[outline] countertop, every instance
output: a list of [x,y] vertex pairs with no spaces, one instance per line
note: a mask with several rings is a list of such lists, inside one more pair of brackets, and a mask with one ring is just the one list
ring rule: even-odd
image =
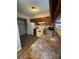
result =
[[61,51],[60,53],[61,48],[60,50],[61,46],[60,48],[61,44],[60,46],[61,42],[56,36],[52,37],[54,36],[44,35],[42,37],[38,38],[36,42],[33,44],[32,45],[27,51],[25,51],[27,50],[23,51],[22,55],[19,56],[18,59],[60,59],[60,55]]
[[61,38],[61,29],[60,28],[56,28],[55,26],[55,31]]

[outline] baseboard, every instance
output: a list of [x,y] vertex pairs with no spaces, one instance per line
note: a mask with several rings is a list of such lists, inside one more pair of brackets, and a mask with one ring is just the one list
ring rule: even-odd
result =
[[19,48],[18,47],[17,52],[21,50],[21,48]]

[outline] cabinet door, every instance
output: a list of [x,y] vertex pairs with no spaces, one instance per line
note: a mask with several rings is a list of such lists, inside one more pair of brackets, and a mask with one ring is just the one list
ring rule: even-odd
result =
[[36,17],[35,22],[38,26],[39,22],[43,22],[45,20],[42,18],[37,18]]
[[50,17],[46,17],[45,16],[44,21],[46,24],[47,25],[51,25],[51,21]]

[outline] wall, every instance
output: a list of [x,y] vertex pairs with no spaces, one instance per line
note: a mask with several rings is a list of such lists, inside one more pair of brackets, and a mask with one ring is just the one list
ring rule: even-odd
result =
[[18,52],[21,48],[21,46],[19,34],[18,25],[17,28],[17,50]]
[[30,19],[34,18],[36,18],[45,17],[50,16],[50,12],[46,12],[48,13],[44,13],[37,15],[34,16]]

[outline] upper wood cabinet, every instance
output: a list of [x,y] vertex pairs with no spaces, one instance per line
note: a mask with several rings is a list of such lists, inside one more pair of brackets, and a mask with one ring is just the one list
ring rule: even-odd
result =
[[56,21],[55,20],[61,12],[61,0],[49,0],[49,4],[50,8],[49,7],[50,11],[50,14],[52,22]]
[[39,22],[45,22],[46,25],[51,25],[51,21],[50,17],[43,17],[39,18],[31,19],[31,22],[35,22],[36,26],[37,24],[38,26]]

